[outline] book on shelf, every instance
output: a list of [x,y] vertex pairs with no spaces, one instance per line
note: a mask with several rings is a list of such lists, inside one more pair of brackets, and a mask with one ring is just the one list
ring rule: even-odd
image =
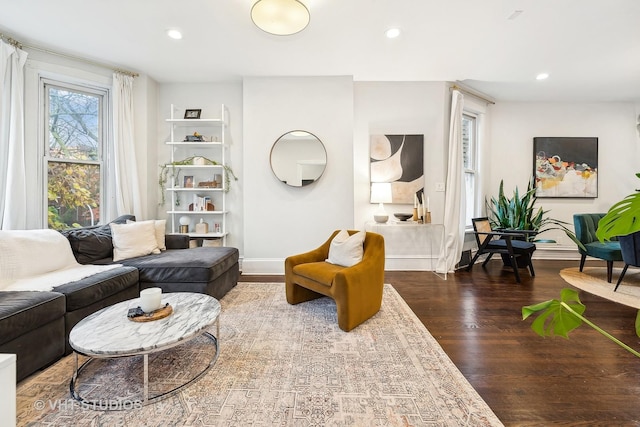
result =
[[215,210],[211,196],[207,196],[193,195],[193,203],[189,206],[189,210],[194,211],[211,211]]

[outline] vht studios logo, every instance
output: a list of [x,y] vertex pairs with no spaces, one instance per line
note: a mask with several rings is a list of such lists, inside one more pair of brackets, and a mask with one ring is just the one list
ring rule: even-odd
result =
[[123,410],[138,409],[142,408],[142,401],[118,400],[100,400],[88,402],[84,401],[78,401],[71,399],[59,399],[57,400],[36,400],[33,405],[34,409],[40,411],[47,410],[61,412],[65,412],[72,411],[76,408],[90,409],[95,410]]

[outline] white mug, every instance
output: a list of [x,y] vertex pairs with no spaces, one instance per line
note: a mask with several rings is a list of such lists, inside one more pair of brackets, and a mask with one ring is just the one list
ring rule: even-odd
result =
[[152,288],[148,288],[140,291],[140,307],[145,313],[149,313],[160,308],[162,304],[162,289],[158,287],[154,287]]

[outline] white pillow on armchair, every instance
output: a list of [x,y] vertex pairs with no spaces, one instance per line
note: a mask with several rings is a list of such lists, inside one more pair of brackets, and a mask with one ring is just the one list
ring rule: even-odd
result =
[[333,264],[349,267],[362,261],[363,255],[363,245],[366,235],[366,231],[360,231],[350,236],[347,230],[341,230],[333,239],[330,244],[328,259],[326,261]]

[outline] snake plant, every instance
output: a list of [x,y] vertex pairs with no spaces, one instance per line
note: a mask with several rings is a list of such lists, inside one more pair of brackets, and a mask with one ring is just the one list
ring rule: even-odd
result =
[[537,242],[555,243],[551,240],[535,239],[537,235],[550,230],[558,229],[563,231],[577,246],[584,248],[583,244],[579,242],[574,232],[567,228],[568,223],[548,217],[547,215],[549,211],[541,208],[536,208],[535,204],[537,200],[535,184],[533,178],[528,182],[527,190],[523,193],[519,192],[517,185],[511,198],[505,196],[503,179],[501,180],[497,197],[492,197],[489,202],[485,200],[486,209],[493,229],[529,230],[537,232],[527,237],[528,239]]

